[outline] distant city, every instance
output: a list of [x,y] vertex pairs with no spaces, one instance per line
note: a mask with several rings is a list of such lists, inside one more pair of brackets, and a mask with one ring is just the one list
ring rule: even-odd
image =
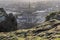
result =
[[[0,7],[3,7],[9,15],[9,13],[11,13],[15,14],[13,15],[17,17],[17,21],[19,26],[25,25],[23,26],[33,25],[36,21],[38,23],[43,23],[45,20],[45,15],[46,17],[48,13],[54,11],[52,12],[56,11],[60,11],[60,2],[54,1],[56,2],[50,1],[52,2],[47,1],[49,2],[40,1],[42,2],[18,2],[14,3],[16,2],[10,3],[3,3],[3,5],[1,1]],[[27,24],[27,25],[24,24],[28,23]],[[31,26],[29,26],[29,27],[30,27]],[[32,23],[33,23],[33,24],[32,24]]]

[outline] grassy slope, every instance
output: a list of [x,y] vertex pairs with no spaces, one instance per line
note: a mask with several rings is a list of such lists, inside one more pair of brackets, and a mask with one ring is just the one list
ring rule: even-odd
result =
[[[49,27],[49,25],[56,24],[56,23],[60,23],[60,21],[53,19],[56,21],[54,23],[52,22],[47,21],[40,25],[37,25],[36,27],[29,29],[23,29],[15,31],[9,32],[3,32],[5,33],[1,32],[0,33],[0,40],[50,40],[48,39],[52,40],[50,39],[55,40],[60,40],[60,31],[56,31],[56,28],[52,28],[48,30],[40,32],[40,31],[39,32],[38,34],[38,30],[40,30],[43,29],[42,30],[45,28],[45,29]],[[36,30],[37,34],[33,32],[35,32]],[[58,38],[58,36],[59,36],[59,37]]]

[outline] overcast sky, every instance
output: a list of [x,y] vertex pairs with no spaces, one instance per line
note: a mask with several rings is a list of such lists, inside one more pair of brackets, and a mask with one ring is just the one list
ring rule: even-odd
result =
[[60,0],[0,0],[0,4],[9,4],[13,3],[24,2],[33,2],[31,3],[35,2],[39,2],[44,1],[45,2],[52,1],[56,1],[60,2]]
[[60,0],[0,0],[0,3],[2,1],[3,2],[7,2],[5,1],[12,2],[27,2],[31,1],[32,2],[43,1],[60,1]]

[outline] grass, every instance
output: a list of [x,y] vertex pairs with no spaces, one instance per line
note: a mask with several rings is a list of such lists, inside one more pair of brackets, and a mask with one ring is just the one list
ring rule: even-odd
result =
[[60,38],[56,38],[53,40],[60,40]]
[[[1,32],[0,35],[0,40],[50,40],[48,38],[46,39],[42,37],[35,35],[37,36],[32,35],[33,33],[28,32],[25,30],[26,31],[22,30],[24,31],[18,30],[17,31],[5,33]],[[60,40],[60,38],[56,38],[53,40]],[[25,35],[25,32],[27,32],[27,35]]]
[[19,40],[25,40],[25,38],[21,37],[16,38]]
[[[8,33],[0,33],[0,40],[44,40],[44,39],[38,36],[34,36],[30,35],[32,36],[27,36],[25,37],[23,36],[24,34],[23,35],[19,34],[18,35],[14,34],[18,32],[13,33],[15,32],[10,32]],[[22,36],[17,36],[20,35]]]

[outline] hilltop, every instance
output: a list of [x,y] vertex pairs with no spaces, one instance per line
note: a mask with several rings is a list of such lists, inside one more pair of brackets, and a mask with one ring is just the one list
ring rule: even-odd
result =
[[53,12],[47,15],[49,16],[46,16],[46,21],[44,23],[36,25],[35,27],[28,29],[23,29],[10,32],[6,33],[8,32],[1,32],[0,35],[0,40],[60,40],[60,12]]

